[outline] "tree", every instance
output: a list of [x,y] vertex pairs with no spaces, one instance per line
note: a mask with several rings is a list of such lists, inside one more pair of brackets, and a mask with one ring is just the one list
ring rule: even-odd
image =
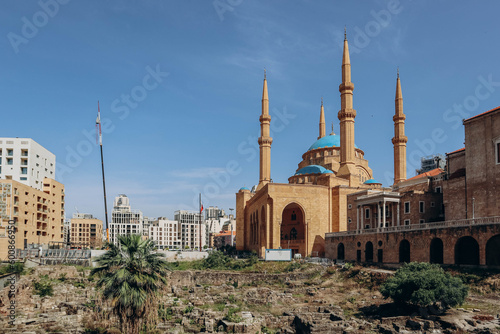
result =
[[446,308],[452,307],[463,303],[468,293],[468,288],[458,277],[454,277],[444,271],[440,266],[436,264],[412,262],[398,269],[394,276],[386,281],[381,287],[380,291],[385,298],[392,298],[395,303],[425,307],[438,304]]
[[114,312],[119,318],[122,332],[136,334],[146,326],[151,326],[157,323],[157,299],[160,288],[167,282],[166,277],[168,265],[164,258],[164,254],[154,252],[155,246],[151,240],[143,240],[140,235],[118,236],[119,245],[107,244],[109,250],[96,260],[99,267],[92,269],[92,275],[98,275],[97,287],[102,289],[101,293],[105,299],[110,301]]

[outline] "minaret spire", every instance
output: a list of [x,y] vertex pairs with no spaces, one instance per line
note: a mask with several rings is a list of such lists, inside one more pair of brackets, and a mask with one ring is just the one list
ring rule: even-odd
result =
[[323,98],[322,96],[321,101],[320,115],[319,130],[319,134],[318,139],[325,137],[326,133],[326,128],[324,110],[323,102]]
[[405,134],[405,128],[404,128],[406,116],[403,112],[403,100],[400,80],[399,75],[399,67],[397,73],[397,80],[395,102],[395,114],[393,118],[394,124],[394,137],[392,140],[394,147],[394,185],[405,180],[406,180],[406,144],[408,140]]
[[261,135],[258,140],[260,151],[260,172],[259,183],[257,189],[258,190],[268,183],[269,183],[271,179],[270,177],[271,149],[272,139],[270,136],[270,125],[271,117],[269,114],[269,104],[267,83],[266,74],[266,70],[264,70],[263,95],[262,93],[262,113],[260,117],[261,129]]
[[339,89],[341,96],[341,109],[338,114],[338,118],[340,121],[340,144],[341,148],[340,161],[340,168],[337,176],[348,179],[350,186],[356,186],[359,182],[357,175],[355,164],[354,128],[354,120],[356,116],[356,112],[353,108],[353,92],[354,86],[351,80],[351,68],[347,38],[345,34],[344,44],[342,66],[342,82],[339,87]]

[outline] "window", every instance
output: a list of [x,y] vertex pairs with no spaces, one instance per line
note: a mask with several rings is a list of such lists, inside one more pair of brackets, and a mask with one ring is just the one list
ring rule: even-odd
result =
[[368,208],[366,209],[365,210],[365,218],[368,219],[370,218],[370,209]]
[[7,158],[7,165],[13,165],[13,159],[11,158]]
[[419,222],[420,224],[424,224],[425,223],[425,219],[420,219]]
[[27,175],[27,167],[21,167],[21,174],[26,175]]
[[421,201],[419,203],[419,212],[421,213],[425,213],[425,202]]
[[435,192],[437,193],[441,193],[442,191],[441,192],[441,187],[439,186],[435,188]]
[[435,202],[431,202],[430,205],[430,207],[435,207]]
[[352,204],[348,204],[348,209],[351,209],[352,208]]
[[[496,160],[495,158],[496,164],[500,164],[500,138],[497,138],[495,144],[495,150]],[[1,149],[0,151],[0,156],[1,154]]]
[[404,213],[406,214],[410,213],[410,202],[405,202],[404,205]]
[[20,177],[20,180],[23,181],[27,181],[27,177]]
[[13,149],[7,149],[7,156],[13,156]]
[[351,222],[352,224],[352,219],[350,217],[348,220],[349,225]]
[[408,219],[406,220],[404,220],[404,224],[406,225],[410,225],[410,220]]

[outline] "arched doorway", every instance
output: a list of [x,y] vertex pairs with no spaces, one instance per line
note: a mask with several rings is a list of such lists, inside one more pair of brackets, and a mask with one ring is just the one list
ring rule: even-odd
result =
[[486,245],[486,265],[491,266],[500,266],[500,234],[494,236],[489,239]]
[[373,262],[373,246],[372,242],[368,241],[365,246],[365,261],[368,262]]
[[479,265],[479,246],[477,241],[473,237],[467,236],[459,239],[455,246],[455,264],[475,265]]
[[405,239],[400,242],[399,249],[399,262],[402,263],[409,263],[410,261],[410,245],[409,241]]
[[430,248],[430,263],[443,264],[443,243],[441,239],[439,238],[435,238],[431,241]]
[[286,249],[292,249],[292,256],[300,252],[303,257],[306,257],[305,232],[305,219],[303,209],[296,203],[291,203],[286,206],[283,211],[282,215],[281,232],[280,230],[281,238],[281,248]]
[[340,243],[337,248],[337,259],[340,260],[344,260],[345,258],[345,248],[343,243]]

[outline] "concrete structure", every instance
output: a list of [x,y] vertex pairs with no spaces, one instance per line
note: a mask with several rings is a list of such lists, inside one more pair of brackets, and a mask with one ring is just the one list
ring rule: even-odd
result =
[[49,243],[58,243],[63,242],[64,226],[64,202],[65,198],[64,187],[62,184],[52,179],[46,178],[42,180],[42,191],[13,180],[0,179],[0,259],[5,260],[7,256],[8,243],[6,231],[10,220],[12,220],[15,226],[15,247],[18,249],[25,249],[30,244],[42,245],[46,248]]
[[169,250],[182,249],[182,240],[181,231],[182,227],[178,221],[174,221],[161,217],[151,223],[149,227],[149,238],[157,244],[158,249],[167,249]]
[[127,196],[121,193],[114,201],[114,207],[112,213],[112,219],[110,225],[110,242],[116,244],[117,244],[119,235],[143,234],[143,223],[144,219],[142,211],[137,210],[131,210],[130,202]]
[[28,138],[0,138],[0,179],[10,180],[14,180],[39,190],[43,190],[44,178],[55,179],[55,168],[56,160],[55,155],[40,145],[32,139]]
[[[179,210],[174,213],[174,220],[179,222],[180,226],[180,233],[181,245],[182,249],[200,249],[200,241],[201,243],[201,248],[207,245],[207,240],[206,225],[203,223],[200,224],[200,220],[201,214],[197,212],[193,212],[184,210]],[[201,231],[201,241],[200,238],[200,229]]]
[[[290,248],[294,254],[299,253],[303,256],[323,256],[325,252],[324,245],[325,233],[347,230],[347,195],[364,190],[380,189],[381,184],[374,180],[363,151],[354,144],[354,121],[357,113],[353,108],[353,93],[354,85],[351,80],[350,62],[347,38],[345,38],[342,65],[342,81],[339,87],[341,102],[341,108],[337,116],[340,123],[340,136],[332,133],[326,136],[324,106],[320,108],[319,137],[303,155],[295,174],[288,179],[288,184],[280,184],[272,182],[270,156],[272,139],[269,133],[270,122],[267,78],[264,76],[261,117],[260,115],[261,134],[259,138],[260,154],[260,173],[258,186],[252,191],[245,187],[241,188],[236,195],[236,209],[237,223],[236,246],[238,250],[255,251],[263,258],[267,249]],[[399,133],[404,134],[402,130],[404,126],[399,117],[397,126]],[[405,161],[404,150],[396,154],[401,161]]]
[[90,214],[85,214],[77,213],[72,215],[73,217],[70,222],[71,226],[70,241],[74,247],[83,248],[91,248],[93,249],[102,247],[103,243],[103,225],[102,221],[94,217]]

